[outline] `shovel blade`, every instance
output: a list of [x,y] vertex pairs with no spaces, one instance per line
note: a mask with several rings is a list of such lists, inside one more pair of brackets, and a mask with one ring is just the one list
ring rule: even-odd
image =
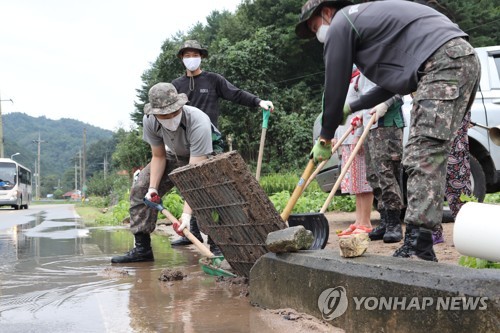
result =
[[325,248],[328,241],[329,235],[329,225],[327,220],[324,214],[318,213],[305,213],[303,214],[293,214],[288,217],[288,223],[289,227],[301,225],[307,230],[309,230],[312,232],[314,239],[313,243],[309,249],[312,250],[317,250]]

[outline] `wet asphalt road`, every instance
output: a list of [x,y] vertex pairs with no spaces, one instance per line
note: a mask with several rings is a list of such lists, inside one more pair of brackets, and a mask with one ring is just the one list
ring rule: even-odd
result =
[[[121,265],[110,265],[111,256],[128,251],[133,245],[133,239],[127,228],[115,227],[85,227],[70,204],[58,205],[35,205],[26,210],[0,209],[0,332],[217,332],[265,332],[268,328],[258,315],[258,310],[250,305],[243,286],[217,282],[215,278],[202,272],[198,263],[199,255],[192,249],[171,249],[169,237],[154,236],[152,241],[156,262]],[[183,281],[163,282],[158,279],[164,268],[179,269],[187,275]]]

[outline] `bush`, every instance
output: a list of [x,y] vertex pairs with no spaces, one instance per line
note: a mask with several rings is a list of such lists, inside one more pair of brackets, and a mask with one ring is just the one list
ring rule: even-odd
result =
[[500,269],[500,262],[494,262],[478,258],[466,256],[461,256],[459,259],[459,265],[462,266],[470,268],[483,269],[485,268]]
[[91,196],[89,197],[88,198],[88,205],[98,208],[104,208],[109,206],[110,202],[109,197]]
[[[274,174],[268,175],[261,178],[259,182],[261,186],[269,197],[277,193],[284,191],[293,192],[298,182],[300,177],[298,171],[297,173],[289,172],[290,173]],[[317,183],[318,182],[313,181],[306,189],[306,193],[315,192],[319,192],[321,191]]]
[[496,193],[490,194],[486,194],[484,201],[484,203],[488,203],[493,204],[500,203],[500,192]]
[[57,189],[54,193],[54,199],[63,199],[62,195],[65,193],[60,189]]
[[[163,206],[178,219],[181,217],[183,209],[184,203],[184,202],[183,198],[179,195],[176,189],[174,188],[162,198]],[[159,216],[164,219],[164,217],[163,213]]]
[[[299,198],[292,211],[292,213],[306,213],[319,212],[324,204],[328,196],[328,193],[321,192],[311,192],[304,196],[304,195]],[[327,209],[327,212],[334,211],[342,211],[351,212],[355,211],[355,196],[337,196],[339,197],[334,197]],[[282,212],[290,199],[291,194],[287,191],[282,191],[269,197],[278,212]]]
[[127,193],[131,186],[131,182],[128,176],[124,175],[112,174],[104,176],[103,172],[96,172],[89,180],[87,183],[87,196],[102,197],[108,197],[108,204],[116,204],[126,191]]

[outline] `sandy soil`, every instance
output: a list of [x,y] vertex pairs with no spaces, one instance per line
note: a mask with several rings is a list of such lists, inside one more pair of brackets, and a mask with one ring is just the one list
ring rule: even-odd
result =
[[[438,262],[458,265],[458,260],[460,255],[456,250],[453,244],[453,229],[454,223],[443,223],[443,233],[445,242],[433,246],[439,261]],[[336,231],[345,229],[355,221],[354,213],[338,212],[333,213],[327,213],[326,216],[329,222],[330,230],[329,240],[326,248],[333,249],[338,249],[338,238],[336,235]],[[386,256],[392,256],[395,250],[402,245],[402,241],[398,243],[387,244],[382,241],[371,241],[367,251],[368,253]],[[371,220],[374,227],[377,226],[380,220],[380,215],[376,212],[372,212]]]

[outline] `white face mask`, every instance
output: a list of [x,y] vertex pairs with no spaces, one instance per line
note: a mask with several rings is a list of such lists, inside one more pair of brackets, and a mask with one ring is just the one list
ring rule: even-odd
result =
[[182,113],[181,111],[178,115],[170,119],[161,119],[157,118],[157,119],[164,128],[171,131],[176,131],[180,124],[182,117]]
[[190,71],[194,71],[200,67],[201,61],[201,57],[192,57],[190,58],[183,58],[183,62],[186,68]]
[[330,25],[329,24],[322,15],[322,20],[323,22],[327,22],[327,24],[322,24],[318,29],[316,33],[316,36],[318,40],[320,43],[324,43],[326,39],[327,33],[328,30]]
[[329,27],[329,25],[321,25],[318,29],[316,33],[316,36],[317,38],[320,43],[324,43],[326,39],[327,32]]

